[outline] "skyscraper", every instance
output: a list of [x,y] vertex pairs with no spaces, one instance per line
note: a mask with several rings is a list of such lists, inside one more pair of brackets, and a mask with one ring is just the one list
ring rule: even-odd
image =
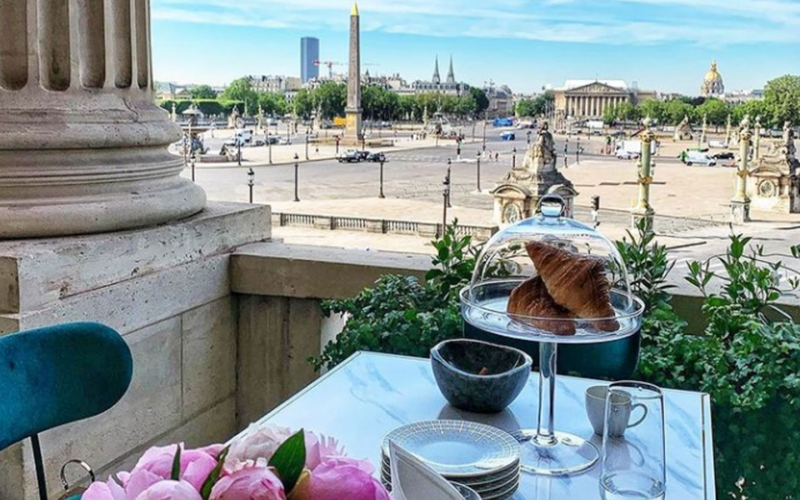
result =
[[301,40],[301,79],[303,84],[307,83],[310,79],[318,78],[319,74],[319,66],[316,64],[319,59],[319,39],[312,37],[303,37]]

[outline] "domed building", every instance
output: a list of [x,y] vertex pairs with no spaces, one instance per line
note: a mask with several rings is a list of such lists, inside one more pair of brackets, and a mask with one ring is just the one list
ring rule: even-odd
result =
[[722,76],[718,71],[718,69],[716,61],[712,61],[711,67],[709,71],[705,76],[701,89],[701,95],[704,97],[723,97],[725,93],[725,88]]

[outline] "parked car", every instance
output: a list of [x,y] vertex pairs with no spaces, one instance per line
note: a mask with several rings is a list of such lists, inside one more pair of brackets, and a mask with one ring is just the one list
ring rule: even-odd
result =
[[371,153],[368,151],[364,150],[362,151],[356,151],[358,155],[359,160],[357,161],[366,161],[369,157]]
[[516,134],[512,132],[503,132],[500,137],[502,141],[515,141],[516,139]]
[[281,139],[278,139],[278,144],[281,145],[291,145],[292,143],[290,139],[283,138],[279,138]]
[[708,153],[699,151],[688,151],[682,158],[683,162],[688,166],[698,165],[713,166],[717,166],[717,161],[711,157]]
[[641,153],[633,151],[629,151],[622,149],[618,149],[615,156],[619,159],[628,160],[635,160],[639,158],[640,154]]
[[385,162],[386,160],[384,153],[373,153],[368,156],[367,161],[376,163]]
[[339,163],[350,163],[363,161],[361,159],[361,152],[354,150],[349,150],[340,154],[337,158]]
[[722,152],[711,155],[711,158],[715,160],[731,160],[735,159],[735,154],[732,152]]

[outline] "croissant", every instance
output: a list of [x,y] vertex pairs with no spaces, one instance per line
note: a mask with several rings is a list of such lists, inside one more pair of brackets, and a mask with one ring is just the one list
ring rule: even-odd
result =
[[538,319],[534,320],[529,318],[519,320],[529,323],[538,328],[557,335],[566,336],[575,335],[576,331],[574,322],[563,320],[576,318],[569,310],[558,305],[549,294],[543,280],[539,276],[526,280],[513,290],[509,299],[507,310],[508,314],[540,318],[553,318],[555,321],[550,321]]
[[[587,255],[579,255],[542,242],[532,242],[525,246],[528,253],[553,300],[559,305],[567,309],[582,319],[614,318],[615,312],[611,304],[609,283],[605,275],[603,259]],[[615,318],[605,321],[597,322],[594,326],[603,331],[612,332],[620,328]]]

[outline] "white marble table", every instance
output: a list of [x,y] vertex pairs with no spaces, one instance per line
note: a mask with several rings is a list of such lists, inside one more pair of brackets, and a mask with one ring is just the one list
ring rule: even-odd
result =
[[[349,456],[369,459],[376,465],[380,464],[380,444],[384,435],[395,428],[416,421],[440,419],[462,419],[479,421],[510,431],[520,428],[535,428],[538,397],[538,377],[533,374],[521,396],[502,414],[491,416],[482,416],[459,411],[450,406],[438,390],[428,360],[424,360],[361,352],[324,376],[259,421],[264,424],[271,423],[295,429],[303,428],[337,438],[345,447]],[[715,500],[713,451],[711,428],[710,398],[704,394],[667,390],[665,394],[665,408],[667,424],[667,500]],[[516,500],[599,500],[599,465],[587,472],[571,477],[548,478],[524,474],[520,489],[512,498]],[[601,439],[594,435],[584,411],[584,390],[597,381],[559,376],[556,397],[556,429],[587,437],[600,449]]]

